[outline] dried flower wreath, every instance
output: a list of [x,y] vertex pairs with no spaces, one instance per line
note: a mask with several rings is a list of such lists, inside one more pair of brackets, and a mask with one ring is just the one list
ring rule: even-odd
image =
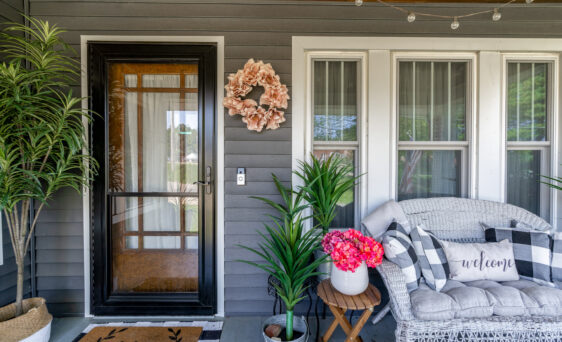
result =
[[[247,129],[261,132],[264,126],[268,129],[275,129],[279,128],[279,124],[285,121],[284,112],[277,108],[287,109],[289,100],[287,85],[281,84],[279,76],[277,76],[270,63],[264,64],[261,60],[255,63],[254,59],[249,59],[242,69],[235,74],[230,74],[228,77],[229,83],[225,86],[226,92],[226,96],[223,101],[223,105],[229,109],[229,115],[233,116],[238,114],[242,116],[242,121],[247,124]],[[264,91],[259,100],[259,105],[254,99],[243,99],[243,97],[249,94],[255,86],[262,86]],[[263,107],[265,105],[269,106],[267,110]]]

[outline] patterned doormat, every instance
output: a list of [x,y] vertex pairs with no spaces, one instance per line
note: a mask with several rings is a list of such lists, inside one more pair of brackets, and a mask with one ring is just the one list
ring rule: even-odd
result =
[[104,324],[91,324],[78,336],[72,342],[93,342],[104,341],[135,342],[161,342],[219,342],[221,336],[223,323],[222,321],[211,322],[205,321],[182,322],[176,321],[169,321],[165,322],[138,322],[134,323],[126,322],[115,322]]

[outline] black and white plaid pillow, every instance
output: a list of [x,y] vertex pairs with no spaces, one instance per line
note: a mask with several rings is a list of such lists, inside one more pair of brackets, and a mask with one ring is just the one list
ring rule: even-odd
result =
[[430,231],[426,231],[423,226],[418,226],[413,228],[410,234],[420,265],[422,274],[428,286],[438,292],[444,287],[450,275],[449,265],[443,248],[438,238],[433,235]]
[[383,236],[383,245],[385,253],[385,257],[390,261],[398,265],[404,274],[408,291],[410,292],[418,288],[421,276],[421,272],[416,252],[405,228],[397,222],[392,222]]
[[551,274],[553,282],[562,283],[562,233],[555,233],[552,237],[553,240],[552,245]]
[[542,232],[525,229],[513,228],[494,228],[485,226],[485,237],[487,242],[498,242],[507,239],[513,244],[513,249],[517,271],[522,278],[531,280],[543,285],[554,286],[551,279],[550,263],[552,254],[551,249],[552,239],[549,234]]

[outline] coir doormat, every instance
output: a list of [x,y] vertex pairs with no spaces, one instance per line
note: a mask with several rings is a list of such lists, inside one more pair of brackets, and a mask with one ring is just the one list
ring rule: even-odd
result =
[[131,342],[174,342],[219,342],[222,330],[223,322],[219,321],[215,322],[197,321],[192,322],[140,322],[132,323],[116,322],[104,324],[91,324],[78,336],[72,342],[93,342],[108,341]]

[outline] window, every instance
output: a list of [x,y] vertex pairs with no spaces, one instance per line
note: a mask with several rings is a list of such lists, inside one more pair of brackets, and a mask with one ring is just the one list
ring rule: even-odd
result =
[[[332,59],[313,59],[312,93],[313,97],[313,153],[318,157],[329,155],[333,153],[337,153],[344,157],[345,161],[354,166],[354,170],[358,170],[358,153],[359,145],[358,132],[360,81],[360,61],[351,59],[338,60]],[[357,208],[357,191],[355,189],[344,194],[339,202],[335,218],[332,223],[332,227],[339,228],[356,226],[358,217]]]
[[398,60],[398,85],[397,104],[398,122],[397,193],[398,200],[419,198],[453,196],[458,197],[467,196],[468,132],[468,122],[470,109],[469,82],[470,63],[466,61],[438,61]]
[[551,63],[542,61],[507,61],[507,70],[506,109],[507,115],[506,132],[507,144],[506,169],[507,175],[506,180],[507,202],[524,208],[538,215],[548,217],[549,211],[548,188],[540,183],[540,175],[549,175],[550,143],[549,139],[550,93]]

